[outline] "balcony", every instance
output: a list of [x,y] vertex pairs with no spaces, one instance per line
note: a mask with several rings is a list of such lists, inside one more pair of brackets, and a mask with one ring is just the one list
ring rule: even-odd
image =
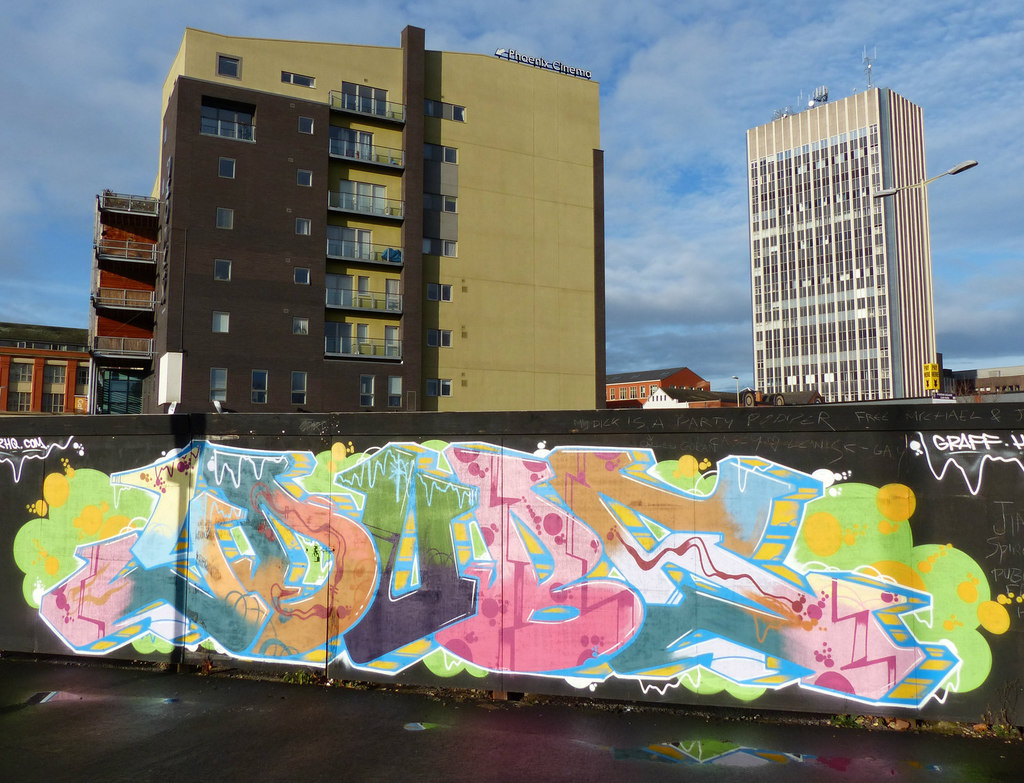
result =
[[103,192],[99,198],[101,210],[125,213],[149,215],[155,217],[159,215],[159,200],[155,198],[137,196],[108,192]]
[[330,140],[329,153],[331,157],[361,162],[391,168],[400,169],[404,167],[404,150],[379,146],[342,139],[335,138]]
[[403,264],[401,248],[393,246],[338,239],[327,239],[327,258],[342,260],[375,264],[381,264],[394,267],[401,267]]
[[365,98],[354,95],[332,90],[329,94],[330,108],[333,110],[386,121],[401,124],[405,123],[406,110],[403,104]]
[[92,300],[96,307],[152,311],[154,307],[154,291],[111,288],[101,287],[94,292]]
[[325,357],[352,357],[372,359],[400,360],[402,357],[401,342],[377,338],[325,337]]
[[393,293],[356,291],[351,289],[339,288],[326,288],[326,307],[341,309],[347,309],[367,311],[377,311],[398,314],[402,313],[402,295]]
[[96,253],[98,258],[106,260],[119,260],[140,263],[155,264],[157,259],[157,247],[154,243],[102,238],[96,242]]
[[402,220],[404,213],[404,202],[400,200],[329,191],[328,196],[328,205],[331,210],[398,220]]
[[137,338],[102,336],[94,336],[92,351],[94,355],[113,357],[138,357],[151,358],[153,354],[153,340],[149,338]]

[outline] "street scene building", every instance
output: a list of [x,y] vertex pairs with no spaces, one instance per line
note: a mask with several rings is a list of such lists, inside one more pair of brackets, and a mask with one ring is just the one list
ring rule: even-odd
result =
[[89,413],[90,356],[87,344],[88,330],[82,329],[5,322],[0,324],[0,413],[19,414],[45,413],[58,414]]
[[160,168],[152,197],[160,204],[155,250],[151,335],[123,328],[128,321],[146,331],[138,318],[113,324],[108,313],[141,303],[142,281],[99,276],[93,303],[94,337],[152,340],[142,388],[142,411],[227,409],[241,411],[592,409],[604,396],[603,159],[599,144],[598,84],[577,73],[533,66],[510,58],[425,50],[423,29],[407,27],[398,48],[237,38],[188,29],[165,82]]
[[748,130],[747,139],[755,387],[766,395],[816,390],[829,402],[918,397],[925,394],[924,365],[936,362],[927,194],[920,186],[881,200],[871,195],[882,188],[920,184],[926,176],[922,109],[887,88],[872,88],[829,104],[826,90],[816,91],[810,109],[794,114],[784,111],[770,123]]

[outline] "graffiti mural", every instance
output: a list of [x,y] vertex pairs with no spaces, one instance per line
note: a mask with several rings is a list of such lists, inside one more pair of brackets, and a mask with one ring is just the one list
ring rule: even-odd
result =
[[[23,596],[49,630],[75,653],[103,656],[130,645],[140,652],[208,649],[242,660],[317,665],[334,664],[389,677],[421,664],[436,676],[516,674],[553,678],[581,689],[614,680],[662,697],[675,688],[750,701],[787,687],[882,708],[914,708],[981,686],[993,667],[989,641],[1010,629],[1012,594],[995,596],[979,563],[947,541],[915,540],[913,521],[917,500],[911,487],[896,481],[876,487],[824,469],[806,473],[759,456],[733,453],[716,461],[688,454],[659,462],[651,448],[560,446],[531,453],[483,442],[394,442],[360,453],[341,443],[321,453],[248,449],[202,440],[143,464],[107,474],[73,465],[84,452],[73,439],[33,449],[64,455],[14,540],[14,559],[24,573]],[[920,438],[912,444],[938,481],[951,460],[949,441]]]

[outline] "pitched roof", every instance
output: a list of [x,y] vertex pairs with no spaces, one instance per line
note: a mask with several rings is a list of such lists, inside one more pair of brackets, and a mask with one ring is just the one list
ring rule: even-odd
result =
[[683,371],[688,371],[688,367],[675,367],[673,368],[647,370],[636,372],[610,374],[606,375],[606,384],[616,384],[646,381],[660,381],[670,376]]

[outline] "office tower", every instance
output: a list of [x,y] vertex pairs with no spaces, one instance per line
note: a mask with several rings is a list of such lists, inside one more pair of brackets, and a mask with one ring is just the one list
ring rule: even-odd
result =
[[881,200],[871,195],[883,187],[915,185],[926,178],[922,109],[888,89],[872,88],[835,102],[827,103],[827,90],[816,91],[811,107],[799,113],[780,112],[776,120],[747,131],[755,382],[758,390],[768,394],[817,389],[828,402],[914,397],[924,395],[924,365],[936,361],[927,200],[925,188],[914,188]]
[[592,409],[603,397],[604,360],[603,263],[603,160],[599,145],[598,85],[575,69],[554,69],[538,59],[425,50],[423,29],[407,27],[397,48],[229,37],[188,29],[164,85],[160,166],[153,195],[160,202],[151,372],[144,382],[144,410],[252,411]]

